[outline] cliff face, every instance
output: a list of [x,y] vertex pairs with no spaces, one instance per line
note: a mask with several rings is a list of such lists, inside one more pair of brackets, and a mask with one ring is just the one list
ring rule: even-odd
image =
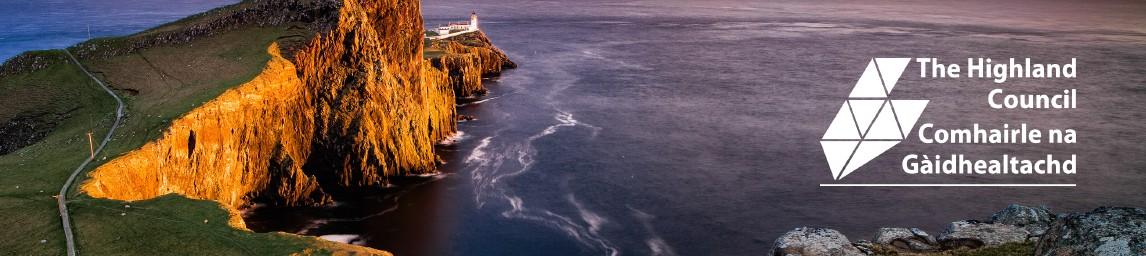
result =
[[174,121],[162,137],[95,169],[81,188],[91,196],[127,200],[147,199],[169,193],[178,193],[193,198],[215,200],[236,209],[255,196],[267,196],[289,205],[326,203],[330,201],[328,190],[337,187],[374,185],[385,181],[386,176],[432,171],[436,162],[432,146],[455,131],[455,98],[447,74],[431,66],[423,57],[421,9],[417,0],[345,0],[338,10],[337,21],[297,50],[289,60],[280,53],[278,44],[267,49],[272,57],[261,74],[251,81],[236,87]]
[[450,84],[457,97],[469,97],[484,94],[486,90],[482,83],[482,79],[498,75],[504,69],[516,68],[516,64],[509,60],[507,56],[493,45],[482,31],[460,35],[455,37],[431,42],[430,47],[441,54],[429,59],[434,67],[445,72],[449,75]]
[[305,159],[309,153],[311,136],[306,136],[313,128],[312,109],[304,106],[303,82],[298,78],[296,66],[280,55],[277,44],[267,48],[272,57],[261,74],[252,80],[224,93],[217,98],[173,121],[162,138],[105,164],[93,171],[82,189],[93,197],[112,198],[124,200],[143,200],[170,193],[178,193],[193,198],[214,200],[233,207],[241,205],[248,194],[267,187],[273,176],[269,170],[272,166],[294,180],[280,180],[275,182],[291,184],[282,187],[278,194],[290,201],[297,201],[318,191],[317,183],[301,172],[301,163],[294,163],[290,159]]
[[327,182],[342,185],[369,185],[381,182],[384,177],[408,171],[416,172],[430,170],[434,165],[433,145],[455,131],[454,110],[454,97],[450,94],[443,74],[430,68],[422,58],[422,22],[419,2],[414,0],[368,1],[348,1],[344,2],[337,28],[322,37],[296,56],[300,76],[309,89],[308,96],[316,105],[315,149],[325,153],[308,159],[319,168],[332,168],[336,171]]

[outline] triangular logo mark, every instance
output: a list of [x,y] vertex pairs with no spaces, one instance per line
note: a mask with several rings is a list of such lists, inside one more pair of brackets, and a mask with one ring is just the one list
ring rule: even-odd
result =
[[929,101],[925,100],[893,100],[887,99],[910,62],[910,58],[875,58],[870,61],[844,103],[839,110],[822,138],[821,142],[833,179],[839,180],[855,171],[899,143],[906,138],[918,120]]
[[859,129],[855,124],[853,118],[852,111],[848,105],[849,104],[843,104],[837,114],[827,131],[822,138],[826,140],[857,140],[861,138],[860,136]]
[[886,91],[881,80],[880,75],[874,60],[872,60],[867,67],[848,97],[851,98],[880,98],[887,97]]
[[910,58],[877,58],[875,61],[877,62],[881,77],[885,88],[888,93],[894,88],[901,75],[905,71],[907,66],[910,62]]
[[859,128],[861,136],[865,136],[866,133],[882,107],[885,100],[848,100],[848,104],[853,112],[858,129]]

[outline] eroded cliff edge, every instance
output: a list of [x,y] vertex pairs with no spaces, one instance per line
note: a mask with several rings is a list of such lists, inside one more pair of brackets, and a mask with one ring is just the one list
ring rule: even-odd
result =
[[[93,197],[127,200],[140,200],[175,193],[198,199],[215,200],[235,210],[256,197],[267,197],[286,205],[321,204],[331,202],[329,190],[346,187],[379,185],[389,176],[433,171],[437,162],[433,150],[434,144],[456,132],[455,95],[456,91],[481,90],[480,84],[455,82],[462,77],[491,76],[512,63],[481,34],[484,45],[460,46],[444,56],[468,60],[436,66],[424,58],[421,10],[417,0],[389,0],[301,1],[249,1],[232,17],[177,31],[159,31],[150,39],[135,40],[131,49],[146,48],[150,45],[194,41],[181,39],[214,33],[210,28],[225,28],[235,23],[252,24],[272,24],[299,23],[315,35],[298,40],[270,44],[265,51],[271,57],[255,78],[225,91],[217,97],[173,120],[159,138],[112,160],[92,171],[81,189]],[[117,55],[117,51],[98,51],[98,45],[86,56]],[[461,90],[455,88],[462,83],[472,87]],[[496,71],[484,65],[497,66]],[[285,12],[295,15],[275,15]]]

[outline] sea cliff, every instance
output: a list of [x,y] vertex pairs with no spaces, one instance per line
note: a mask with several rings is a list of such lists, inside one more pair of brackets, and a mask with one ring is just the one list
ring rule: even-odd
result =
[[[437,162],[433,150],[434,144],[456,132],[455,96],[458,86],[480,87],[480,81],[458,82],[467,78],[496,75],[510,61],[481,34],[473,35],[485,45],[457,46],[440,58],[463,60],[436,66],[424,58],[421,10],[418,1],[401,0],[383,1],[346,0],[339,2],[296,4],[294,12],[307,13],[291,20],[305,20],[310,30],[318,30],[305,42],[294,45],[272,44],[265,51],[271,56],[257,76],[173,120],[159,138],[112,160],[92,171],[81,189],[93,197],[126,200],[143,200],[171,193],[219,202],[235,210],[256,197],[267,197],[285,205],[309,205],[330,203],[330,190],[383,184],[389,176],[433,172]],[[279,19],[268,21],[259,17],[274,10],[248,10],[235,13],[259,13],[250,19],[230,18],[222,20],[261,23],[287,22]],[[168,40],[148,39],[136,40],[131,49],[144,48],[155,42],[179,41],[183,37],[167,35]],[[335,10],[338,14],[326,24],[322,11]],[[281,4],[252,4],[250,8],[280,8]],[[163,32],[197,36],[210,32]],[[203,25],[207,27],[228,27],[220,25]]]
[[502,70],[515,68],[516,64],[508,59],[504,53],[493,45],[482,31],[465,34],[442,40],[435,40],[428,43],[427,57],[433,66],[446,72],[449,77],[449,82],[453,89],[456,96],[460,98],[466,98],[485,94],[486,90],[482,83],[483,78],[490,78],[499,75]]
[[[0,68],[0,101],[10,104],[0,112],[0,135],[0,153],[0,197],[9,218],[0,218],[0,224],[11,228],[0,231],[0,253],[18,255],[65,255],[56,199],[49,194],[59,188],[80,163],[92,156],[92,170],[81,170],[81,184],[69,192],[67,203],[81,254],[155,255],[160,254],[388,254],[378,250],[278,232],[258,233],[247,231],[238,211],[257,197],[259,202],[286,205],[319,205],[329,203],[343,191],[385,184],[390,177],[435,171],[438,160],[433,147],[456,131],[457,91],[482,91],[482,83],[513,64],[479,32],[435,42],[424,41],[418,0],[248,0],[192,16],[131,35],[93,39],[65,49],[29,52],[6,61]],[[126,112],[115,133],[106,134],[115,119],[115,102],[79,67],[83,66],[124,100]],[[88,138],[112,138],[102,152],[90,156]],[[426,46],[458,41],[452,52],[425,53]],[[433,58],[465,59],[433,66]],[[68,52],[78,61],[67,61]]]

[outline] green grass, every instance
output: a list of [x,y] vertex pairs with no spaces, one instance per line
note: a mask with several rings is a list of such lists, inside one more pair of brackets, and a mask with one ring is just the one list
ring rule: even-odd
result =
[[445,54],[445,51],[441,50],[433,49],[428,49],[423,52],[423,58],[427,59],[440,57],[441,56]]
[[[37,143],[0,157],[0,226],[0,255],[63,255],[65,248],[54,196],[69,174],[88,156],[87,132],[93,132],[98,143],[114,120],[115,101],[71,63],[61,62],[35,72],[0,78],[0,101],[6,105],[0,112],[0,121],[38,111],[65,115],[54,130]],[[86,67],[111,86],[125,100],[128,114],[108,145],[86,171],[157,138],[173,120],[227,90],[250,80],[258,74],[269,59],[266,49],[273,42],[311,32],[287,29],[288,25],[278,27],[246,27],[180,45],[149,48],[137,53],[96,60],[80,60]],[[327,254],[347,247],[312,238],[280,233],[256,233],[235,229],[227,224],[228,212],[217,203],[171,195],[149,200],[129,203],[121,201],[91,198],[72,187],[69,204],[79,252],[89,255],[280,255],[305,251],[312,254]],[[123,38],[100,38],[100,44],[115,45],[124,42]],[[77,186],[86,178],[86,174],[80,174]],[[37,54],[62,54],[61,50]]]
[[93,132],[96,137],[103,137],[114,118],[115,101],[73,65],[62,62],[32,73],[8,77],[0,81],[0,100],[10,103],[1,111],[6,115],[14,115],[31,111],[43,111],[55,113],[69,112],[66,118],[40,142],[0,157],[0,211],[5,215],[0,220],[0,238],[0,254],[13,255],[54,255],[63,254],[64,243],[55,201],[53,197],[68,176],[88,155],[87,132]]
[[124,254],[145,255],[285,255],[301,251],[309,247],[309,242],[296,236],[279,233],[256,233],[234,229],[227,224],[228,214],[215,202],[189,199],[174,194],[153,199],[128,203],[121,201],[89,198],[77,200],[71,203],[73,216],[76,229],[81,231],[78,236],[78,251],[88,255],[120,255]]
[[119,93],[127,102],[129,116],[99,160],[110,159],[137,148],[159,137],[171,121],[221,94],[228,89],[246,82],[257,76],[270,57],[266,51],[270,44],[280,37],[305,33],[276,27],[251,27],[217,35],[207,39],[194,41],[187,45],[151,48],[138,53],[99,60],[81,60],[87,67],[104,81],[123,92],[132,91],[132,93]]

